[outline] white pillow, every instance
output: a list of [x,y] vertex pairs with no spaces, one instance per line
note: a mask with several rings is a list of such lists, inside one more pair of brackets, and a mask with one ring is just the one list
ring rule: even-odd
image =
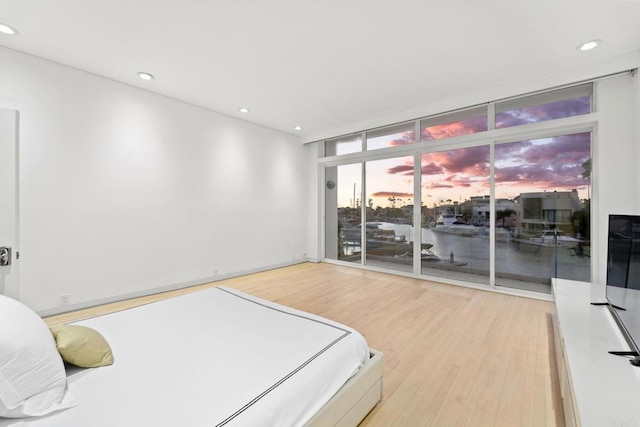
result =
[[67,380],[63,361],[56,348],[54,339],[46,324],[37,314],[21,303],[5,296],[0,295],[0,417],[15,418],[44,415],[54,411],[75,406],[75,399],[67,392]]

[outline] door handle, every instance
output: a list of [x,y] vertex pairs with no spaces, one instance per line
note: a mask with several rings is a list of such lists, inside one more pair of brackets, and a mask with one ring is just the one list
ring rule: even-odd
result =
[[0,247],[0,266],[7,266],[11,264],[11,248],[5,247]]

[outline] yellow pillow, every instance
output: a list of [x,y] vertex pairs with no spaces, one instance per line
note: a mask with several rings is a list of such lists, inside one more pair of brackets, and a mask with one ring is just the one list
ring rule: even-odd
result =
[[101,334],[95,330],[87,327],[75,325],[58,325],[50,328],[56,342],[57,348],[63,360],[74,365],[85,368],[90,368],[111,365],[114,361],[113,355],[110,346]]

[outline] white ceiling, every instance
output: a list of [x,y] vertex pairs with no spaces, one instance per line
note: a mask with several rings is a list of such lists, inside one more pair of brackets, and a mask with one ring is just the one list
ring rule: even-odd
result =
[[[1,45],[87,71],[309,139],[313,135],[327,135],[357,124],[475,93],[614,58],[640,50],[640,0],[539,0],[532,2],[517,0],[103,0],[3,0],[0,4],[0,22],[19,29],[19,36],[0,35]],[[587,53],[575,50],[578,44],[595,38],[605,40],[600,47]],[[157,76],[151,83],[137,79],[136,72],[145,71]],[[239,107],[251,108],[248,114],[239,113]],[[300,133],[293,130],[295,124],[305,127]]]

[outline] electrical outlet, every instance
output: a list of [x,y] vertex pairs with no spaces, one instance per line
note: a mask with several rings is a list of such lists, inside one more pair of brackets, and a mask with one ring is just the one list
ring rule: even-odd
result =
[[60,295],[60,305],[65,306],[70,304],[70,294],[64,294]]

